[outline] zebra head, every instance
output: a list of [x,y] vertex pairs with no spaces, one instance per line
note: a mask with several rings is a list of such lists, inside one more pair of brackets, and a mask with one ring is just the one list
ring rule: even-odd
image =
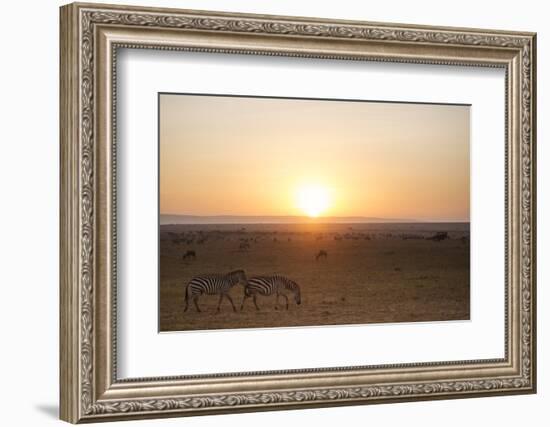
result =
[[247,281],[246,275],[244,271],[245,270],[239,269],[241,270],[236,270],[229,273],[230,278],[233,285],[237,284],[241,284],[246,287]]

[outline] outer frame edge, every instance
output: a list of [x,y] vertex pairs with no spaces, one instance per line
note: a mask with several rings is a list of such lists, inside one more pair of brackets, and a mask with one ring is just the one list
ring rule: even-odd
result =
[[66,5],[59,8],[60,33],[59,38],[60,57],[59,68],[59,93],[60,111],[59,124],[60,146],[59,152],[60,166],[60,197],[59,206],[60,214],[59,231],[60,259],[59,269],[60,273],[59,292],[60,311],[59,334],[59,361],[60,365],[59,376],[60,383],[59,394],[59,418],[64,421],[75,423],[79,421],[79,374],[78,370],[80,353],[78,347],[79,343],[78,276],[78,204],[78,138],[77,134],[78,124],[78,64],[76,59],[78,50],[76,33],[78,25],[75,5]]

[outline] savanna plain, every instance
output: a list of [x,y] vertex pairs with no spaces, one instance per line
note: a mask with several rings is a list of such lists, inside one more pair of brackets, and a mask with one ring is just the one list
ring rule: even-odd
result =
[[[470,223],[415,223],[373,223],[221,224],[177,224],[160,226],[160,253],[159,328],[161,332],[196,330],[330,325],[432,321],[467,320],[470,316]],[[248,297],[241,311],[244,288],[240,283],[231,289],[230,295],[236,307],[234,312],[228,299],[223,299],[219,313],[216,309],[219,297],[203,295],[198,299],[201,313],[192,305],[184,312],[186,286],[193,277],[205,274],[226,273],[243,268],[247,276],[280,274],[296,282],[301,288],[301,304],[297,305],[290,297],[288,310],[282,302],[277,309],[274,296],[258,296],[259,311],[254,306],[252,299]]]

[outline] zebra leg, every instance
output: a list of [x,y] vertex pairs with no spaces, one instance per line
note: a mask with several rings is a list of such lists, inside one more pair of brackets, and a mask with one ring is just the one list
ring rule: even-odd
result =
[[236,312],[236,308],[233,301],[231,297],[227,292],[226,294],[224,294],[231,304],[234,312]]
[[278,292],[276,295],[276,299],[275,310],[278,310],[279,308],[279,298],[280,294]]
[[254,294],[253,299],[253,301],[257,311],[261,310],[260,309],[257,303],[257,299],[256,294]]
[[243,297],[243,298],[240,309],[242,311],[243,309],[245,300],[248,298],[248,295],[245,294]]
[[281,294],[281,296],[283,296],[285,298],[286,302],[286,309],[287,311],[289,307],[289,303],[288,296],[286,294]]
[[198,304],[198,296],[195,296],[193,299],[194,304],[196,308],[197,312],[201,312],[201,311]]
[[217,308],[217,312],[221,311],[220,310],[220,307],[222,299],[224,294],[222,294],[224,293],[220,294]]

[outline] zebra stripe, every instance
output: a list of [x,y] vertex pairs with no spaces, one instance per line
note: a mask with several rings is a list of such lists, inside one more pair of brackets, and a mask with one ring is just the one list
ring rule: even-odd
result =
[[198,312],[201,311],[198,305],[198,297],[204,294],[209,295],[218,295],[220,296],[217,308],[219,312],[222,299],[225,297],[230,301],[234,311],[236,311],[233,301],[229,293],[232,287],[239,283],[246,284],[246,276],[243,270],[237,270],[226,274],[213,274],[194,277],[187,285],[185,293],[185,305],[184,312],[188,309],[189,300],[192,300]]
[[283,276],[277,275],[272,276],[257,276],[248,280],[245,290],[242,304],[241,305],[241,311],[243,308],[244,302],[248,297],[252,297],[257,310],[259,310],[256,299],[257,295],[268,296],[275,294],[276,296],[276,308],[278,308],[279,302],[279,298],[282,297],[286,300],[286,308],[288,309],[288,294],[292,294],[297,305],[301,304],[301,296],[299,284]]

